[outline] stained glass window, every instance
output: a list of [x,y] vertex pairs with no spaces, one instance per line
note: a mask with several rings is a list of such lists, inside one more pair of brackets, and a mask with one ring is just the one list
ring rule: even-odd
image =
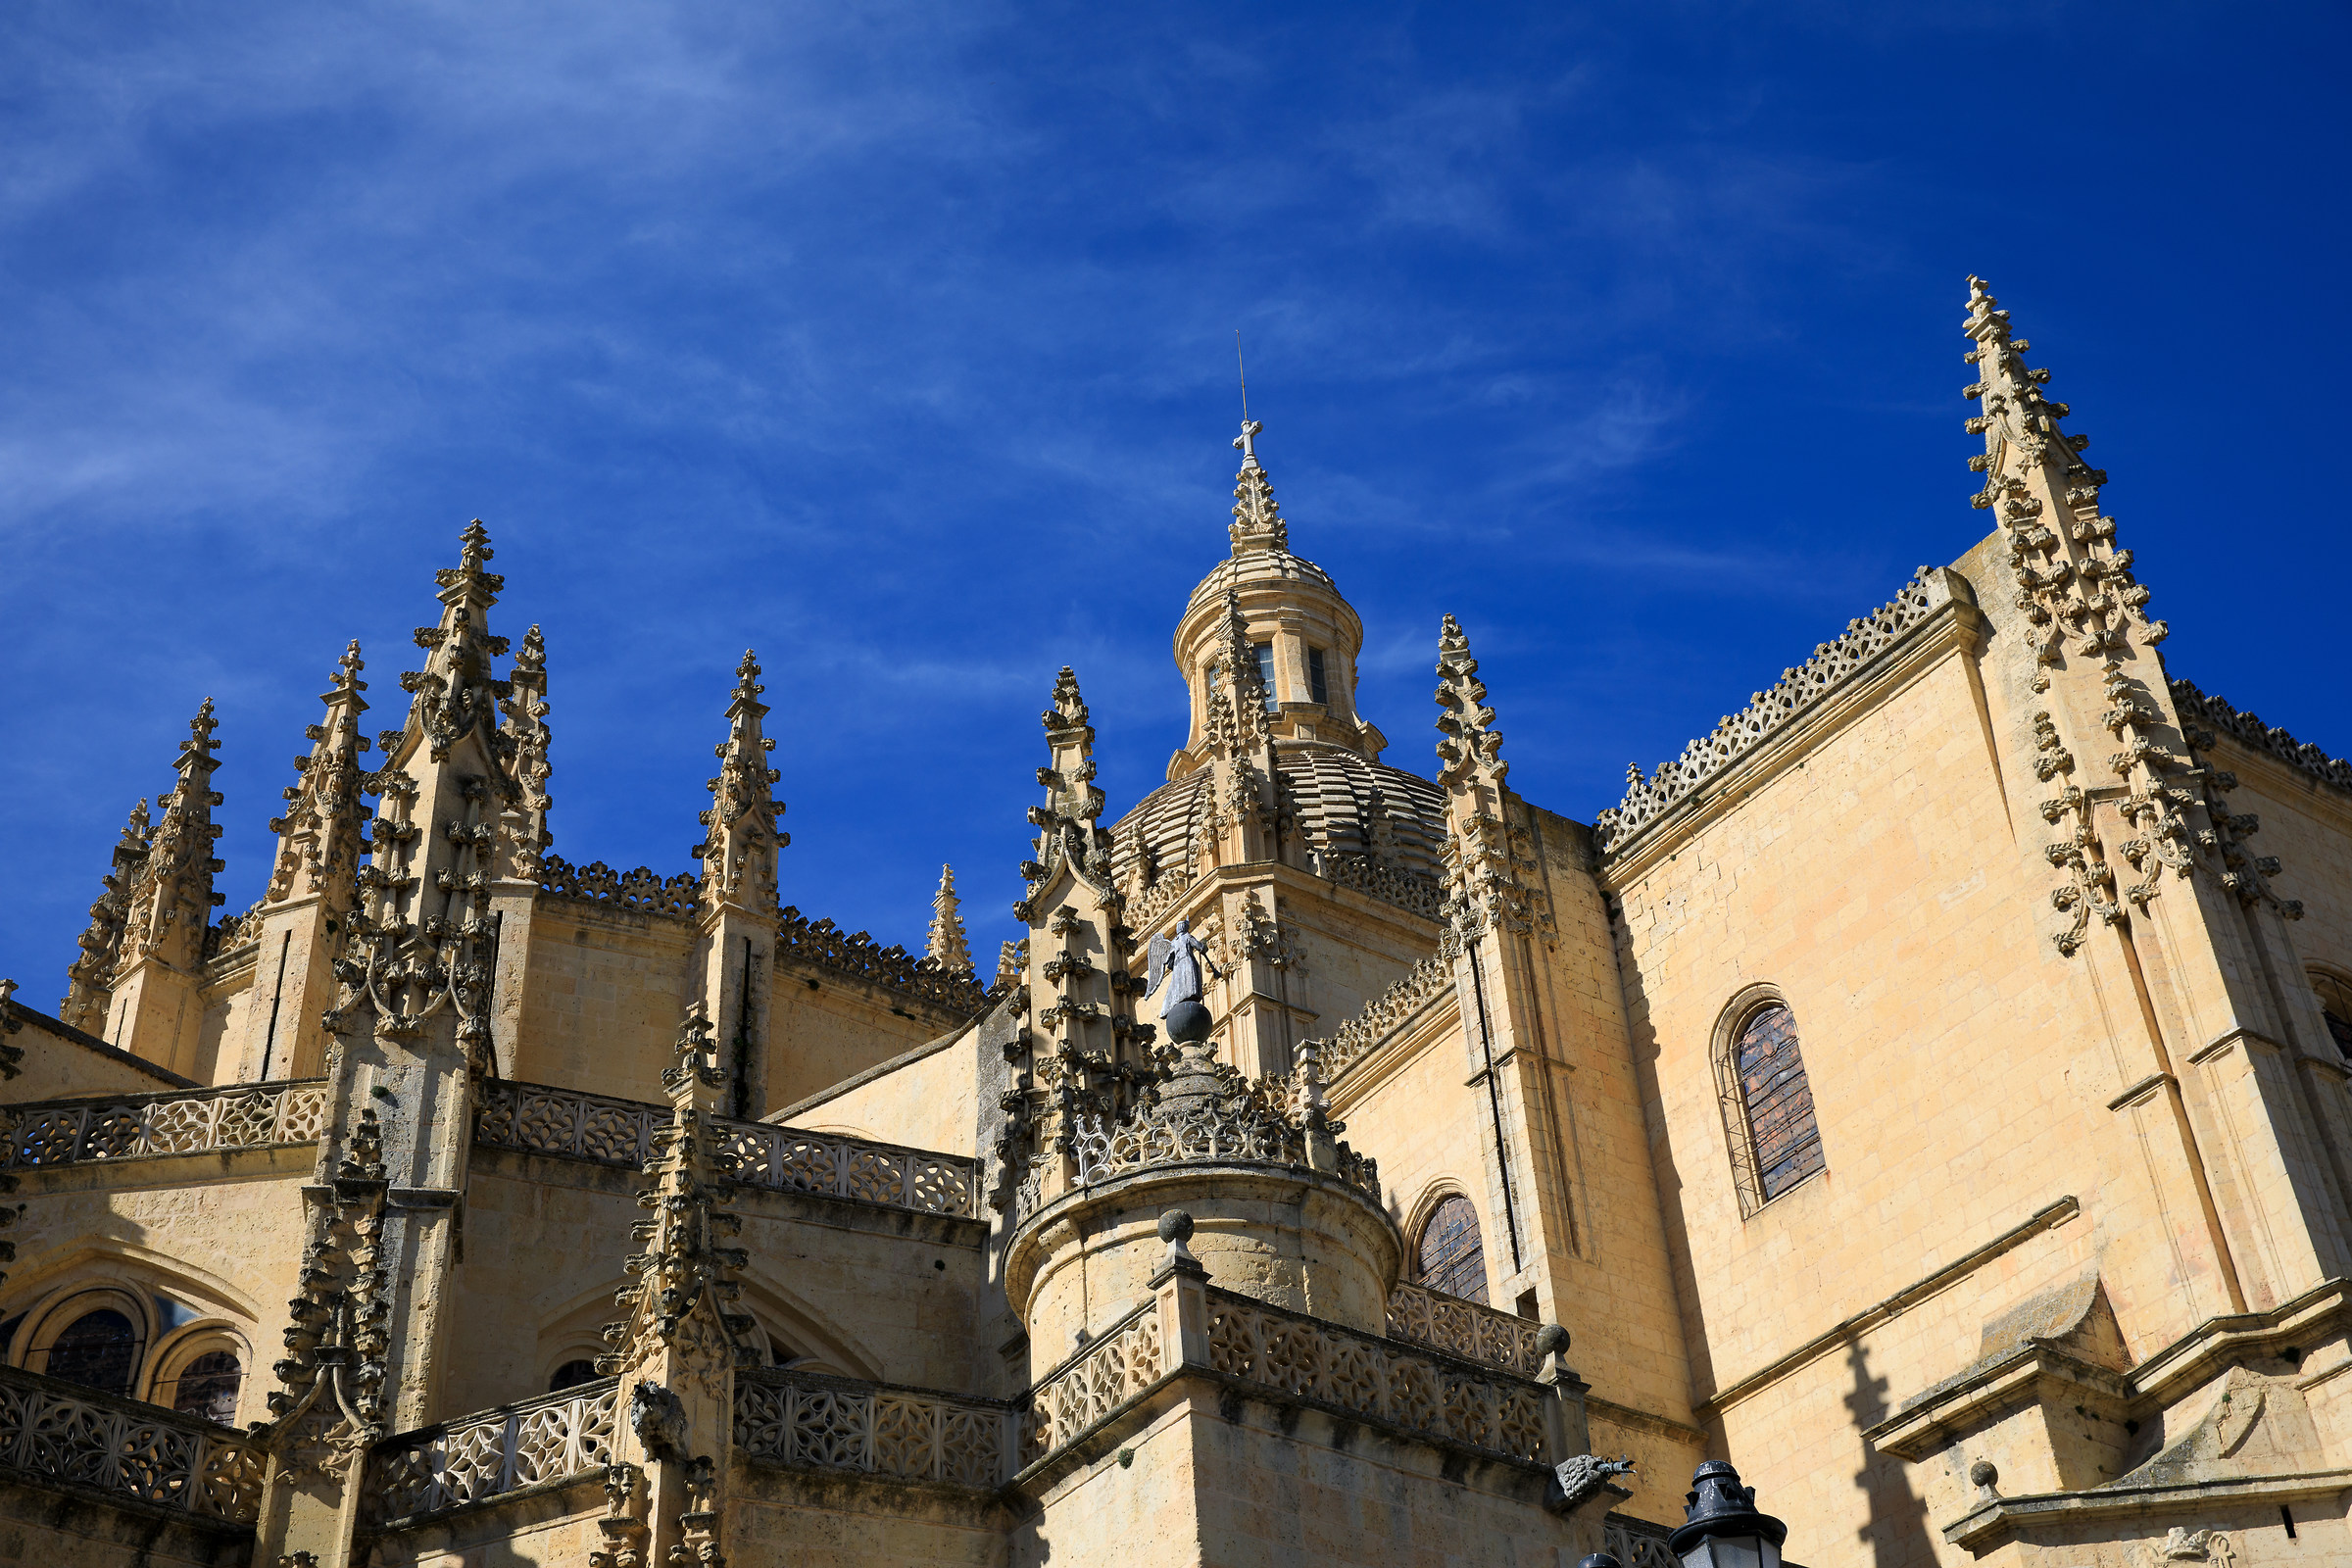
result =
[[233,1351],[216,1350],[198,1355],[179,1372],[172,1406],[175,1411],[199,1416],[226,1426],[234,1422],[242,1375],[241,1364]]
[[1455,1194],[1441,1200],[1423,1226],[1416,1258],[1419,1281],[1425,1288],[1483,1304],[1489,1299],[1480,1227],[1475,1206],[1465,1198]]
[[139,1347],[137,1330],[123,1313],[111,1309],[100,1309],[80,1316],[52,1343],[44,1370],[48,1376],[105,1393],[127,1395],[135,1370]]
[[1768,1200],[1823,1168],[1824,1163],[1814,1108],[1791,1011],[1777,1001],[1761,1006],[1749,1015],[1736,1046],[1736,1067],[1747,1121],[1753,1160],[1762,1198]]

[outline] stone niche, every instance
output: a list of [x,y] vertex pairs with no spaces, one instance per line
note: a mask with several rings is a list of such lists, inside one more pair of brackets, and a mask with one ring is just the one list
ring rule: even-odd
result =
[[1041,1377],[1152,1297],[1150,1283],[1169,1251],[1156,1230],[1166,1210],[1181,1207],[1196,1221],[1190,1247],[1215,1287],[1377,1336],[1385,1333],[1386,1306],[1405,1250],[1396,1223],[1368,1195],[1333,1176],[1296,1167],[1273,1168],[1201,1162],[1152,1167],[1062,1195],[1017,1227],[1007,1248],[1006,1295],[1028,1330],[1032,1374]]

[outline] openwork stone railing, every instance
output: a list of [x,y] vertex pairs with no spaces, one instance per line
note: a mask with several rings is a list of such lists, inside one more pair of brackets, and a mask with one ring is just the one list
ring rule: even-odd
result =
[[[1147,1167],[1189,1162],[1229,1162],[1308,1166],[1307,1135],[1303,1129],[1277,1119],[1235,1116],[1226,1108],[1208,1104],[1178,1115],[1143,1115],[1128,1123],[1103,1115],[1073,1117],[1074,1149],[1080,1185],[1100,1184]],[[1337,1176],[1379,1200],[1380,1188],[1376,1161],[1340,1143],[1336,1145]]]
[[1434,879],[1385,865],[1360,853],[1331,852],[1318,857],[1321,872],[1328,880],[1435,920],[1440,917],[1445,900],[1444,890]]
[[784,1370],[738,1372],[735,1391],[735,1443],[748,1456],[787,1466],[843,1470],[896,1479],[993,1490],[1010,1477],[1016,1415],[1007,1404]]
[[1535,1349],[1539,1324],[1494,1308],[1409,1283],[1400,1283],[1393,1292],[1387,1307],[1387,1325],[1390,1338],[1414,1342],[1471,1360],[1495,1365],[1532,1380],[1542,1369],[1542,1358]]
[[1935,568],[1923,566],[1890,602],[1870,614],[1851,621],[1843,636],[1819,646],[1805,664],[1784,671],[1782,679],[1736,714],[1723,718],[1709,735],[1691,741],[1675,760],[1659,764],[1645,781],[1635,768],[1620,806],[1596,813],[1592,831],[1595,848],[1605,855],[1621,848],[1672,808],[1852,678],[1949,600],[1949,591]]
[[1025,1463],[1060,1448],[1133,1396],[1140,1394],[1172,1368],[1163,1350],[1159,1303],[1154,1299],[1109,1328],[1081,1353],[1033,1390],[1021,1446]]
[[2278,760],[2338,789],[2352,793],[2352,762],[2330,756],[2315,745],[2300,741],[2283,728],[2268,725],[2252,712],[2240,710],[2222,698],[2205,693],[2185,679],[2171,679],[2170,689],[2180,715],[2191,727],[2200,723],[2228,735],[2242,746]]
[[1347,1022],[1321,1050],[1321,1061],[1326,1078],[1334,1080],[1396,1026],[1437,996],[1454,986],[1454,949],[1450,932],[1445,944],[1373,1001],[1356,1017]]
[[795,958],[887,990],[899,992],[963,1015],[975,1014],[987,1004],[988,992],[969,971],[952,973],[897,945],[884,948],[865,932],[844,933],[829,919],[811,921],[792,906],[782,908],[777,950],[779,961]]
[[1605,1518],[1603,1549],[1617,1557],[1624,1568],[1680,1568],[1680,1560],[1671,1553],[1667,1544],[1670,1532],[1666,1527],[1612,1514]]
[[326,1113],[327,1092],[322,1080],[292,1081],[0,1106],[0,1168],[40,1166],[184,1152],[316,1142]]
[[1500,1373],[1489,1373],[1435,1355],[1212,1289],[1208,1293],[1210,1361],[1217,1371],[1476,1449],[1540,1462],[1545,1457],[1544,1389],[1535,1383]]
[[[811,1134],[758,1123],[724,1120],[722,1151],[736,1160],[734,1178],[749,1185],[839,1197],[936,1213],[969,1216],[974,1213],[976,1162],[969,1158],[830,1135]],[[636,1168],[645,1161],[655,1130],[669,1123],[670,1107],[529,1084],[503,1082],[484,1085],[475,1130],[477,1143]]]
[[600,860],[585,866],[575,866],[559,855],[549,854],[541,856],[540,891],[549,895],[673,918],[691,918],[696,912],[701,881],[695,873],[682,873],[665,879],[647,866],[619,872]]
[[265,1467],[264,1454],[235,1431],[139,1402],[113,1397],[14,1369],[0,1368],[0,1464],[26,1475],[79,1486],[205,1517],[247,1523],[257,1518]]
[[613,1451],[617,1380],[608,1379],[418,1432],[394,1436],[377,1446],[368,1465],[368,1509],[377,1523],[460,1507],[521,1489],[594,1471],[610,1462]]

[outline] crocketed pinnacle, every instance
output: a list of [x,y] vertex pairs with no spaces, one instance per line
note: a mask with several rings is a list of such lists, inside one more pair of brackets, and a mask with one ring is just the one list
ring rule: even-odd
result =
[[223,867],[211,852],[222,829],[212,821],[210,811],[220,801],[209,782],[218,765],[213,700],[206,698],[190,724],[190,733],[175,761],[177,776],[173,789],[159,800],[165,808],[129,895],[118,977],[150,954],[182,972],[192,970],[199,961],[211,908],[224,901],[213,891],[213,875]]
[[[491,661],[507,654],[507,640],[488,633],[488,612],[505,587],[503,577],[482,569],[493,556],[486,528],[477,517],[461,532],[461,564],[436,571],[437,596],[445,607],[437,626],[416,628],[414,640],[428,653],[424,669],[403,673],[400,685],[413,696],[409,725],[421,730],[433,761],[446,761],[457,743],[479,730],[493,759],[502,748],[488,739],[495,732],[498,693]],[[387,731],[379,738],[388,763],[397,760],[403,732]],[[495,783],[502,795],[512,795],[514,784],[501,767]]]
[[945,973],[970,974],[973,967],[965,931],[959,913],[959,902],[956,892],[952,865],[943,864],[941,880],[933,902],[935,913],[929,929],[928,954],[931,962]]
[[1439,783],[1452,788],[1476,774],[1480,782],[1498,788],[1509,767],[1498,756],[1502,737],[1493,726],[1495,711],[1485,705],[1488,690],[1477,677],[1478,663],[1455,617],[1448,613],[1443,617],[1440,652],[1435,671],[1441,679],[1434,698],[1442,710],[1435,724],[1442,736],[1436,747],[1441,765]]
[[775,742],[764,735],[761,721],[770,709],[760,701],[760,667],[755,651],[748,650],[740,663],[728,710],[729,737],[713,750],[721,764],[719,775],[706,782],[713,805],[700,815],[707,837],[690,852],[703,862],[703,902],[707,911],[725,902],[762,913],[776,906],[776,854],[790,839],[774,825],[786,807],[774,799],[773,786],[782,775],[765,760]]
[[513,763],[520,794],[516,810],[501,822],[506,874],[526,878],[538,876],[541,854],[553,845],[549,822],[553,801],[546,787],[552,771],[544,637],[538,624],[529,627],[516,651],[503,711],[502,733],[513,743]]
[[90,924],[77,940],[80,955],[69,967],[69,993],[60,1001],[59,1018],[69,1025],[94,1035],[104,1032],[115,972],[118,968],[131,891],[151,849],[152,830],[147,800],[141,799],[134,806],[112,853],[112,865],[102,880],[104,893],[89,908]]
[[1245,454],[1235,492],[1234,521],[1229,530],[1234,558],[1264,551],[1288,551],[1287,522],[1280,514],[1267,474],[1254,452],[1254,438],[1263,431],[1261,422],[1245,419],[1233,446]]
[[361,798],[364,770],[359,758],[371,744],[359,733],[359,716],[368,706],[360,693],[366,690],[360,645],[351,641],[330,677],[330,690],[320,696],[327,710],[324,723],[307,726],[306,736],[313,744],[310,754],[293,760],[299,781],[281,792],[290,808],[269,826],[280,839],[264,904],[277,903],[301,894],[341,893],[349,884],[358,860],[365,810]]

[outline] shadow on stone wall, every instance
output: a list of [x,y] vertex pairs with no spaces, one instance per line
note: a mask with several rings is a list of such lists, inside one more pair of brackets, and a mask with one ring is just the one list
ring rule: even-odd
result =
[[1854,1475],[1854,1485],[1865,1493],[1869,1519],[1856,1536],[1872,1549],[1874,1568],[1924,1568],[1936,1561],[1925,1502],[1911,1491],[1907,1463],[1898,1457],[1880,1452],[1859,1436],[1889,1414],[1885,1396],[1889,1380],[1870,1374],[1867,1348],[1856,1342],[1847,1355],[1854,1388],[1845,1398],[1862,1450],[1863,1465]]

